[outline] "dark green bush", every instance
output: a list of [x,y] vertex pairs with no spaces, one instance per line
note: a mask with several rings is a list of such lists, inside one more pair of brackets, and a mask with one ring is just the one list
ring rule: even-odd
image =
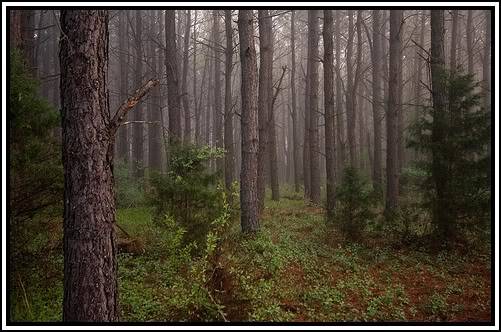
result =
[[344,172],[341,184],[337,188],[336,193],[337,203],[335,215],[338,224],[342,232],[349,238],[356,241],[360,236],[368,221],[375,216],[371,209],[374,203],[374,196],[370,187],[361,177],[355,168],[347,167]]
[[175,146],[171,149],[170,168],[167,174],[152,173],[151,184],[151,191],[149,195],[149,199],[155,209],[155,220],[161,224],[166,215],[171,217],[186,231],[184,238],[186,243],[194,242],[196,246],[201,247],[205,246],[205,240],[211,228],[211,222],[220,216],[226,203],[226,193],[220,183],[218,174],[211,172],[207,166],[209,160],[222,157],[223,151],[219,149],[212,149],[208,147],[198,147],[191,145]]

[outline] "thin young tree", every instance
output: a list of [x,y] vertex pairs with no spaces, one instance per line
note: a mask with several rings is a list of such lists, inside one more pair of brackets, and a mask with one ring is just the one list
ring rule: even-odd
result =
[[225,158],[225,181],[226,189],[230,191],[234,177],[234,158],[233,135],[233,119],[231,83],[233,64],[233,31],[231,17],[232,19],[231,10],[224,10],[225,18],[226,47],[225,52],[225,102],[224,125],[224,146],[226,151]]
[[335,166],[336,146],[335,142],[334,109],[335,104],[334,99],[334,80],[333,57],[333,17],[332,10],[324,10],[323,43],[324,41],[324,81],[325,135],[326,172],[326,182],[327,200],[326,204],[327,214],[327,219],[332,220],[334,216],[335,202],[335,191],[336,177]]
[[241,74],[241,133],[242,139],[241,144],[242,156],[240,180],[241,228],[243,233],[250,233],[257,232],[259,228],[258,197],[257,189],[258,165],[258,126],[257,93],[257,65],[256,52],[254,42],[254,32],[253,15],[251,10],[239,10],[238,19],[238,25],[240,48]]

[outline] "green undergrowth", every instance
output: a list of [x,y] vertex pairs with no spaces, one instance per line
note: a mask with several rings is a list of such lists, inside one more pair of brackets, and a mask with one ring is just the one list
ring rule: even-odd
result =
[[[452,251],[431,252],[374,240],[370,233],[363,236],[356,244],[346,240],[335,227],[325,222],[323,209],[305,204],[301,195],[286,191],[279,202],[267,200],[261,224],[261,232],[253,236],[241,235],[238,218],[233,218],[223,242],[217,262],[190,255],[190,248],[183,243],[183,230],[167,219],[161,228],[153,222],[154,210],[148,207],[121,208],[117,213],[119,248],[119,280],[121,320],[141,322],[154,321],[436,321],[488,321],[490,317],[490,256],[485,254],[468,254]],[[34,257],[15,269],[11,276],[11,318],[15,321],[61,321],[63,267],[60,220],[41,221],[37,236],[33,237],[26,252]]]

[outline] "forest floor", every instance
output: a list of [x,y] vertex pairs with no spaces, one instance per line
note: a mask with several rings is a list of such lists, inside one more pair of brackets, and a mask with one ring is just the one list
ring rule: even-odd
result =
[[[208,280],[211,291],[209,297],[191,281],[184,278],[187,269],[174,261],[179,254],[168,254],[168,246],[161,246],[161,241],[173,241],[172,236],[167,240],[152,227],[151,208],[132,208],[118,210],[118,222],[132,237],[141,238],[145,247],[133,254],[120,253],[119,260],[120,305],[123,321],[179,321],[183,320],[327,322],[348,321],[421,321],[478,322],[491,320],[491,266],[489,254],[472,253],[467,255],[446,251],[435,253],[403,246],[395,247],[380,239],[368,236],[358,244],[346,243],[335,229],[324,224],[323,209],[305,205],[301,197],[290,194],[277,202],[267,201],[259,235],[246,238],[240,234],[238,219],[234,221],[228,235],[224,240],[215,269]],[[61,317],[62,289],[62,269],[61,230],[60,221],[50,221],[30,243],[34,257],[23,260],[31,262],[17,267],[11,276],[11,316],[13,321],[59,321]]]

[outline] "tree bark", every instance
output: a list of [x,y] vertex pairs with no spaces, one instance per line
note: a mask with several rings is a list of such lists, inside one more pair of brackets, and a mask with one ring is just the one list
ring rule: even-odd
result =
[[401,44],[400,28],[403,17],[403,10],[390,10],[390,48],[389,71],[389,86],[388,109],[386,118],[387,130],[387,159],[386,163],[387,169],[387,184],[386,207],[385,214],[390,217],[398,206],[399,173],[398,170],[398,123],[399,101],[398,92],[399,76],[399,72],[401,64],[401,58],[400,54]]
[[474,51],[473,47],[474,33],[475,33],[473,25],[473,10],[468,10],[467,17],[466,33],[467,53],[467,70],[469,75],[474,75],[474,66],[473,57]]
[[484,101],[484,107],[486,111],[490,111],[491,105],[491,43],[491,14],[490,10],[485,10],[485,31],[486,33],[485,38],[483,58],[483,75]]
[[103,10],[62,10],[60,20],[61,28],[64,34],[60,44],[61,90],[64,181],[64,280],[63,322],[112,322],[118,320],[118,296],[115,221],[115,206],[113,186],[113,153],[114,139],[108,127],[110,119],[108,107],[108,93],[106,83],[108,64],[108,12]]
[[[133,140],[132,159],[134,163],[133,172],[136,178],[140,178],[144,177],[144,127],[142,123],[137,123],[133,125]],[[134,75],[135,79],[135,85],[138,86],[142,83],[143,61],[142,28],[142,19],[140,11],[136,11],[135,20],[136,25],[135,28],[135,71]],[[141,102],[137,107],[139,109],[133,115],[133,121],[143,121],[143,106]]]
[[324,87],[325,129],[325,142],[326,164],[326,184],[327,198],[326,207],[328,220],[333,220],[335,208],[335,183],[336,185],[335,160],[336,152],[334,118],[334,90],[333,47],[333,16],[331,10],[324,10],[324,25],[323,30],[324,52]]
[[291,97],[292,113],[293,145],[293,152],[294,174],[294,188],[295,192],[299,192],[300,188],[300,170],[299,139],[298,116],[297,112],[296,95],[296,67],[295,44],[295,12],[293,9],[291,12],[291,70]]
[[[160,87],[155,87],[152,91],[152,97],[149,102],[149,111],[148,113],[150,122],[155,124],[148,126],[148,167],[153,171],[161,171],[161,150],[162,152],[161,143],[161,131],[163,127],[161,121],[161,108]],[[154,43],[150,41],[149,44],[148,49],[151,73],[151,77],[158,76],[158,73],[161,69],[160,55],[155,53],[155,47]],[[152,36],[156,34],[157,30],[152,27],[151,32]],[[158,21],[162,20],[159,12],[157,16]],[[161,29],[159,26],[158,32],[160,35]]]
[[374,188],[378,193],[382,193],[382,145],[381,122],[382,107],[383,103],[381,92],[382,58],[381,32],[380,15],[379,10],[373,10],[373,41],[372,64],[372,106],[373,114],[374,142],[373,165],[372,169],[373,181]]
[[308,76],[310,77],[309,84],[309,93],[310,105],[309,113],[310,121],[309,126],[310,174],[311,178],[310,183],[310,195],[311,201],[315,204],[320,204],[320,158],[319,154],[320,150],[319,143],[318,118],[318,63],[319,53],[318,49],[319,35],[319,27],[318,10],[308,10],[308,16]]
[[458,39],[458,25],[459,11],[457,10],[452,10],[452,23],[451,42],[450,67],[451,71],[456,71],[457,67],[457,61]]
[[226,189],[230,191],[234,178],[234,158],[233,135],[233,121],[232,98],[231,83],[233,64],[233,31],[231,19],[231,10],[225,10],[225,25],[226,39],[225,62],[225,105],[224,128],[224,144],[226,152],[225,157],[225,181]]
[[257,191],[258,163],[258,126],[257,93],[257,67],[256,52],[254,44],[252,10],[239,10],[238,21],[238,26],[240,45],[241,75],[241,92],[242,106],[241,110],[242,160],[240,195],[241,211],[241,224],[242,232],[247,233],[253,233],[259,231],[258,195]]
[[341,21],[340,10],[335,10],[335,25],[336,61],[335,65],[336,79],[335,87],[336,91],[335,93],[336,103],[336,117],[337,133],[336,140],[338,148],[337,149],[338,155],[336,156],[338,173],[342,174],[346,158],[345,147],[345,123],[343,105],[342,77],[340,68],[341,60],[341,42],[340,33],[341,29],[340,25]]
[[432,178],[434,183],[436,195],[433,210],[433,221],[437,228],[437,233],[443,240],[448,237],[450,229],[450,217],[446,195],[447,181],[447,166],[444,162],[440,152],[446,134],[443,130],[446,115],[445,114],[447,103],[447,92],[445,82],[445,62],[444,39],[444,10],[431,10],[431,67],[432,89],[433,111],[433,121],[431,138],[432,142]]
[[[220,36],[220,19],[218,10],[213,10],[213,23],[214,45],[214,88],[213,131],[213,138],[214,146],[222,149],[224,145],[223,138],[223,112],[221,99],[221,64],[219,47],[221,43]],[[221,157],[216,160],[216,167],[217,171],[223,173],[224,171],[224,161]]]
[[191,143],[191,116],[189,104],[188,87],[187,83],[188,67],[189,39],[190,41],[191,15],[191,11],[187,9],[186,14],[186,18],[184,40],[183,64],[182,75],[182,97],[184,116],[184,143],[187,144]]
[[258,10],[258,16],[259,38],[260,42],[259,46],[260,50],[259,85],[258,105],[259,141],[258,164],[258,189],[259,213],[263,212],[264,206],[266,184],[268,155],[267,150],[269,143],[269,124],[272,88],[272,66],[273,56],[272,33],[272,26],[271,17],[268,10]]
[[[124,11],[120,11],[119,16],[119,37],[118,35],[119,43],[118,47],[119,49],[119,75],[120,79],[119,92],[120,100],[126,99],[128,90],[128,66],[126,60],[127,48],[128,28],[127,30],[128,25],[126,22],[127,17]],[[128,126],[122,126],[118,132],[118,158],[122,160],[128,165],[129,159],[128,132]]]
[[181,128],[181,112],[180,103],[178,74],[179,72],[177,58],[176,33],[175,14],[175,10],[165,10],[165,29],[166,41],[165,62],[167,78],[169,126],[169,144],[171,145],[181,142],[182,135]]

